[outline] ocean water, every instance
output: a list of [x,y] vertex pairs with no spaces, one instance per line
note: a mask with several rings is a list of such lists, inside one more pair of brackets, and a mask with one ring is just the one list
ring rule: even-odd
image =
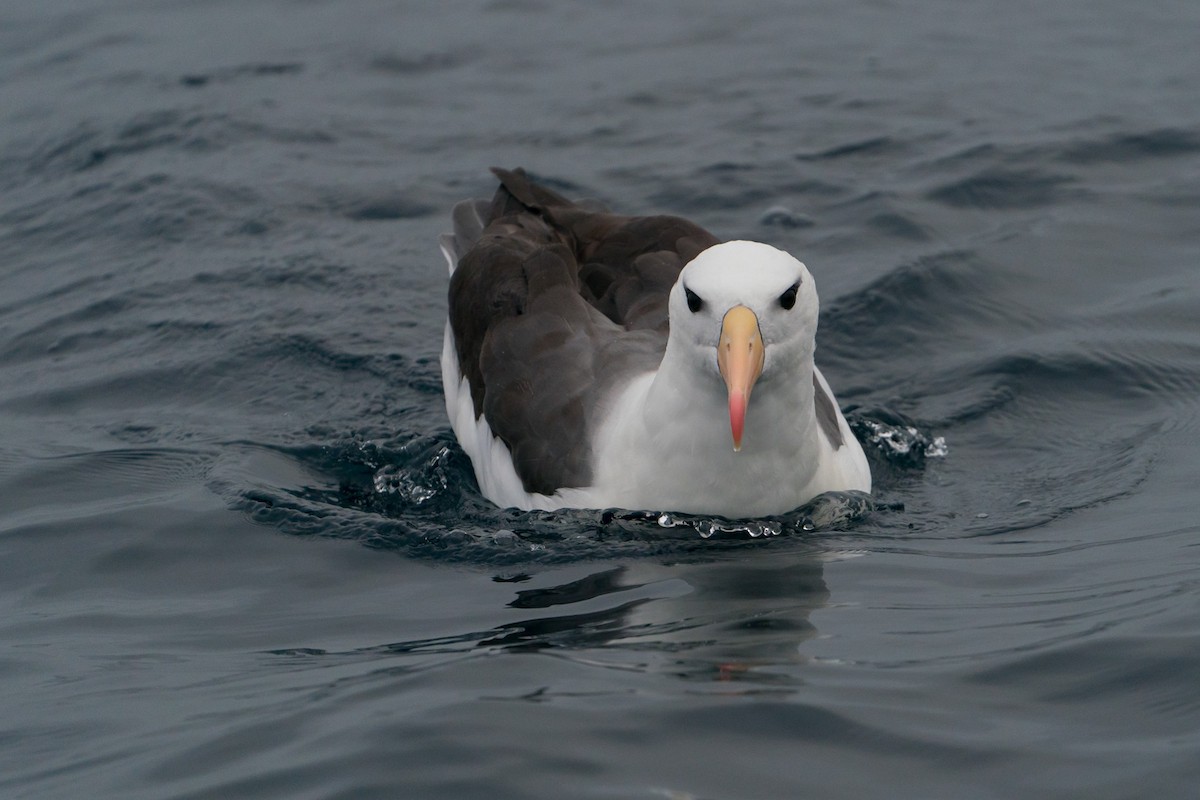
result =
[[[0,790],[4,798],[1192,798],[1200,776],[1200,208],[1200,5],[1175,2],[638,2],[209,0],[194,2],[8,0],[0,11]],[[753,526],[646,512],[505,512],[483,501],[445,420],[439,370],[446,272],[435,242],[455,201],[492,192],[491,165],[522,166],[570,196],[596,198],[622,213],[682,213],[725,238],[757,238],[795,252],[812,270],[823,300],[817,359],[870,450],[877,487],[872,505],[841,496]]]

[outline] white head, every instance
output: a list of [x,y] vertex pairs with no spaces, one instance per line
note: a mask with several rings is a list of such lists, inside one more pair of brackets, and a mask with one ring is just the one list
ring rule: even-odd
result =
[[812,361],[819,306],[814,282],[805,265],[787,253],[766,244],[747,241],[732,241],[710,247],[684,267],[669,297],[670,328],[668,348],[693,364],[696,370],[712,372],[714,381],[723,380],[728,392],[731,425],[735,450],[740,448],[748,398],[756,382],[766,385],[775,373],[796,374],[788,365]]

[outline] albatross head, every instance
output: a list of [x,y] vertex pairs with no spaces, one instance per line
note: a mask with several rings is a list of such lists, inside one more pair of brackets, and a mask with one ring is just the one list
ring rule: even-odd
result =
[[724,381],[727,392],[734,451],[741,449],[747,406],[754,384],[775,379],[811,382],[811,365],[818,314],[818,299],[813,280],[805,265],[788,254],[769,245],[747,241],[731,241],[708,248],[686,266],[672,290],[669,302],[671,344],[700,372],[711,373],[713,381]]

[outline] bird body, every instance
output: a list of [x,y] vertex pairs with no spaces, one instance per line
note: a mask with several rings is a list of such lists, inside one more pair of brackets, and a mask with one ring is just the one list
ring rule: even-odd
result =
[[500,506],[533,509],[572,507],[665,510],[746,518],[784,513],[829,490],[871,490],[867,461],[813,361],[819,301],[812,278],[802,262],[767,244],[743,241],[721,243],[694,224],[675,217],[625,217],[586,209],[529,180],[523,172],[495,170],[502,184],[491,204],[467,201],[455,209],[455,233],[441,240],[451,271],[450,306],[441,363],[451,426],[472,462],[483,495]]

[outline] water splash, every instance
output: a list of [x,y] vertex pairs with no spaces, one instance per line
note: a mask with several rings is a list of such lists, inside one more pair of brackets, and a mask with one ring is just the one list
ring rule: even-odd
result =
[[[481,563],[561,563],[599,557],[629,557],[694,554],[725,546],[741,546],[781,539],[802,539],[852,529],[873,513],[898,509],[861,492],[830,492],[787,514],[746,521],[660,510],[647,511],[568,509],[546,512],[499,509],[479,495],[469,460],[455,444],[448,428],[428,434],[402,434],[391,440],[354,438],[327,445],[285,449],[281,452],[311,471],[331,479],[325,486],[283,487],[239,493],[232,503],[263,522],[297,534],[355,539],[371,547],[403,551],[415,556]],[[945,457],[947,450],[944,438],[930,435],[892,411],[851,412],[851,427],[873,456],[902,471],[923,467],[925,459]]]
[[713,518],[694,518],[684,515],[676,515],[664,512],[656,515],[656,521],[659,526],[665,528],[690,528],[696,531],[702,539],[708,539],[720,533],[727,534],[744,534],[752,538],[760,538],[781,535],[784,531],[783,523],[777,520],[769,520],[725,521]]
[[924,432],[907,420],[893,418],[899,416],[888,414],[894,420],[888,421],[852,412],[847,418],[850,428],[865,446],[872,449],[893,465],[921,468],[929,458],[943,458],[947,456],[949,449],[943,436],[933,436]]
[[468,459],[451,441],[449,430],[395,442],[355,439],[332,445],[275,450],[303,465],[307,474],[318,474],[330,479],[324,485],[259,487],[248,491],[230,484],[231,504],[263,523],[295,535],[350,539],[374,548],[403,552],[414,557],[492,565],[566,563],[595,558],[711,555],[717,549],[765,544],[779,538],[802,542],[815,533],[848,529],[877,508],[870,496],[859,492],[829,493],[788,514],[763,519],[739,520],[656,511],[569,509],[547,512],[497,508],[479,495]]
[[824,493],[798,509],[781,516],[750,520],[729,520],[723,518],[661,512],[626,512],[628,518],[634,518],[632,514],[654,521],[660,528],[681,528],[695,530],[703,540],[721,535],[742,538],[756,539],[842,529],[849,527],[879,507],[870,494],[856,491]]
[[444,445],[431,448],[419,440],[414,440],[397,451],[405,462],[383,464],[372,476],[372,485],[376,495],[391,496],[403,504],[420,507],[435,499],[449,487],[450,482],[447,474],[451,453],[450,448]]

